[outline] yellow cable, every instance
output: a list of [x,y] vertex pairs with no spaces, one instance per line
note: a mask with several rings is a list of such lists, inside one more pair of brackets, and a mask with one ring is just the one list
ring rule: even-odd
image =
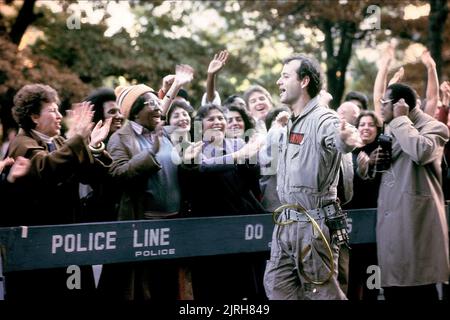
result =
[[[273,213],[273,219],[275,224],[280,226],[284,226],[295,222],[295,220],[288,220],[284,222],[278,222],[278,218],[281,213],[286,209],[294,209],[298,212],[306,215],[309,220],[312,224],[313,228],[317,230],[320,236],[324,242],[329,255],[330,267],[330,271],[327,276],[325,280],[321,281],[317,281],[313,280],[306,275],[301,267],[301,261],[302,257],[299,257],[299,271],[305,279],[305,280],[309,282],[317,285],[321,285],[325,283],[330,280],[333,275],[335,270],[334,267],[333,254],[330,245],[317,222],[307,212],[305,208],[300,205],[296,204],[288,204],[278,207]],[[326,265],[323,259],[322,262]],[[330,236],[331,239],[331,233]]]

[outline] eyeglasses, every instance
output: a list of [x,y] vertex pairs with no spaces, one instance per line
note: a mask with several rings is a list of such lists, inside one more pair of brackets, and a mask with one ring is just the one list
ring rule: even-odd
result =
[[394,99],[383,100],[381,97],[380,102],[382,105],[385,105],[393,101]]
[[160,102],[156,100],[152,99],[148,100],[143,103],[144,105],[148,105],[152,110],[154,110],[158,108],[160,108]]

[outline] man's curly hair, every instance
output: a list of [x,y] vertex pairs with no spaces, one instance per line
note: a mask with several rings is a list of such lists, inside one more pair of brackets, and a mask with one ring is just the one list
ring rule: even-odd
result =
[[44,103],[55,103],[59,104],[59,100],[57,92],[50,86],[42,84],[29,84],[21,88],[14,97],[14,106],[12,110],[13,116],[15,120],[19,125],[19,126],[25,130],[30,130],[35,128],[36,124],[32,120],[31,115],[39,115],[41,111],[41,108]]

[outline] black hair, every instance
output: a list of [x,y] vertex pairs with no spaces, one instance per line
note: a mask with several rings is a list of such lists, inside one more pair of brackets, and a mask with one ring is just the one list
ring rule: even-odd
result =
[[228,111],[234,111],[239,113],[243,120],[244,124],[244,131],[246,131],[250,129],[254,129],[255,127],[255,122],[253,118],[248,114],[247,110],[239,106],[235,105],[231,105],[228,109]]
[[180,100],[174,100],[169,108],[169,109],[167,112],[166,121],[167,119],[167,124],[169,124],[170,118],[173,112],[176,108],[180,108],[186,111],[191,119],[193,118],[194,110],[194,108],[190,105],[184,101]]
[[198,121],[202,121],[207,116],[210,111],[215,109],[222,113],[225,117],[225,111],[220,105],[212,104],[208,104],[201,106],[198,110],[194,120]]
[[388,86],[386,90],[390,90],[391,91],[389,99],[393,99],[392,104],[393,104],[397,103],[400,99],[404,99],[406,103],[409,107],[409,110],[414,109],[416,105],[417,95],[416,95],[414,90],[409,86],[405,84],[400,83],[396,83]]
[[188,101],[189,99],[189,95],[187,91],[185,89],[181,88],[180,88],[177,94],[177,97],[181,97]]
[[195,122],[202,122],[207,116],[211,110],[217,110],[222,113],[226,118],[225,111],[221,106],[214,104],[209,103],[211,104],[207,104],[203,105],[198,109],[194,119],[194,125],[191,126],[191,137],[193,137],[195,141],[196,140],[200,137],[204,136],[203,135],[203,125],[199,126],[195,126]]
[[360,92],[356,91],[351,91],[349,92],[348,92],[344,99],[344,101],[356,100],[360,102],[361,103],[361,107],[363,110],[367,110],[369,101],[367,96],[364,94]]
[[297,60],[301,62],[299,67],[296,71],[299,79],[301,80],[307,76],[308,76],[310,80],[307,89],[308,95],[312,98],[319,94],[322,87],[322,80],[321,69],[319,64],[317,60],[311,57],[308,57],[304,55],[293,55],[282,61],[284,65],[294,60]]
[[234,94],[226,98],[224,102],[223,101],[223,106],[226,108],[228,108],[233,105],[236,100],[236,99],[240,98],[244,101],[245,105],[245,108],[247,108],[247,105],[244,99],[240,95]]
[[104,115],[104,110],[103,106],[105,102],[114,101],[116,101],[116,96],[113,89],[108,88],[100,88],[90,93],[90,95],[83,100],[86,101],[90,101],[94,106],[93,110],[95,111],[94,113],[93,122],[96,123],[101,120],[105,120]]
[[363,117],[367,117],[368,116],[372,118],[374,122],[377,129],[377,137],[383,130],[383,123],[381,119],[379,117],[374,111],[364,110],[359,114],[359,115],[356,120],[356,128],[358,128],[360,122]]
[[283,112],[281,111],[286,111],[290,113],[292,112],[286,107],[278,107],[269,111],[265,119],[265,124],[268,131],[271,127],[274,120],[275,120],[279,113]]

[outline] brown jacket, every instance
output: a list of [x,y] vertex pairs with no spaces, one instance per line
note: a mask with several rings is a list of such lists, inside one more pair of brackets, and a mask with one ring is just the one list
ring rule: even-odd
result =
[[154,156],[147,150],[141,151],[139,145],[136,135],[131,126],[129,120],[125,125],[111,136],[108,145],[108,150],[115,162],[110,170],[113,177],[122,185],[123,191],[119,207],[119,220],[131,220],[144,219],[144,200],[147,183],[150,174],[157,171],[161,168]]
[[[105,151],[97,157],[93,156],[83,138],[78,135],[68,140],[58,137],[54,138],[55,151],[49,152],[47,145],[37,136],[33,133],[20,130],[16,138],[10,143],[9,156],[16,158],[20,155],[31,160],[31,166],[28,174],[14,183],[9,185],[9,197],[2,199],[3,206],[0,216],[0,225],[16,226],[21,225],[47,225],[77,223],[85,220],[80,215],[79,182],[88,183],[102,179],[107,173],[112,160]],[[6,279],[6,299],[19,301],[31,299],[74,299],[89,299],[95,288],[94,279],[91,266],[81,266],[81,290],[69,290],[66,285],[67,277],[66,268],[59,268],[12,272],[5,274]]]
[[381,286],[410,286],[423,285],[447,281],[449,277],[449,263],[448,230],[441,187],[441,162],[444,146],[449,136],[448,127],[416,108],[410,112],[409,117],[403,116],[393,119],[389,125],[393,140],[392,165],[390,169],[382,175],[378,201],[377,236],[378,260],[381,271]]
[[12,199],[8,199],[9,204],[8,225],[29,225],[58,224],[82,222],[79,212],[79,200],[78,187],[80,182],[87,183],[101,179],[107,172],[112,160],[105,151],[100,157],[94,157],[83,138],[78,135],[66,141],[60,135],[54,139],[56,150],[50,153],[47,146],[38,136],[31,132],[27,132],[21,129],[16,137],[10,144],[8,156],[15,158],[22,156],[31,160],[30,171],[24,178],[17,180],[14,186],[18,194]]

